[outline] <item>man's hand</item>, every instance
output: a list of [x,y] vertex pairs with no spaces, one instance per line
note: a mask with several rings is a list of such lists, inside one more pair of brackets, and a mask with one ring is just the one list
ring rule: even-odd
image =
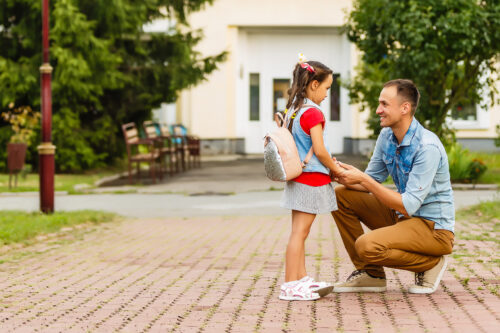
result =
[[351,165],[340,162],[338,162],[340,167],[344,169],[344,171],[337,175],[335,180],[339,183],[347,186],[359,184],[365,179],[367,175],[363,172]]
[[349,188],[354,190],[371,192],[378,200],[388,207],[398,211],[404,215],[408,216],[405,208],[403,204],[401,194],[387,188],[377,182],[367,174],[354,167],[354,166],[339,162],[340,165],[345,171],[338,175],[336,181],[341,184]]
[[338,160],[334,157],[331,158],[334,163],[336,167],[336,171],[330,170],[330,174],[329,174],[332,181],[337,181],[340,174],[342,174],[345,170],[345,168],[341,167],[342,162],[336,161]]

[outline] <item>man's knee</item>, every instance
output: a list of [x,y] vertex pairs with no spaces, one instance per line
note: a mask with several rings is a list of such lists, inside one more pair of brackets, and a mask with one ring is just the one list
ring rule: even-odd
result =
[[337,200],[337,201],[345,199],[347,192],[349,191],[351,191],[344,186],[342,185],[337,185],[335,188],[335,192]]
[[356,195],[359,195],[360,192],[354,191],[350,189],[349,189],[342,185],[339,185],[335,187],[336,200],[338,205],[338,210],[340,211],[344,211],[352,209],[353,202],[356,200]]
[[451,231],[438,229],[434,231],[435,235],[434,237],[438,240],[441,246],[440,252],[442,252],[439,254],[446,255],[451,254],[452,252],[453,247],[454,243],[454,235]]
[[356,251],[361,259],[366,262],[376,262],[382,257],[386,250],[384,247],[379,244],[368,235],[370,234],[364,234],[357,239],[355,243],[355,247]]

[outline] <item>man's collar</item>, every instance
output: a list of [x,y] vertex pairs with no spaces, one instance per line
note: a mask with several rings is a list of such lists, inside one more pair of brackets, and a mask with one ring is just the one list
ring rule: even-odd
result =
[[[417,118],[413,117],[412,121],[401,143],[399,146],[409,146],[416,132],[419,125],[419,122],[415,119]],[[397,139],[391,129],[392,134],[391,138],[395,145],[398,146],[398,143]]]

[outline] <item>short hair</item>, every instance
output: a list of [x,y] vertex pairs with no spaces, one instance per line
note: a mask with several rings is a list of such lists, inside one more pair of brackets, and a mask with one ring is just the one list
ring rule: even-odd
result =
[[384,89],[386,87],[396,86],[397,90],[397,95],[402,97],[404,101],[410,102],[411,108],[411,115],[413,116],[417,109],[419,103],[420,95],[419,91],[416,86],[411,80],[407,79],[394,79],[396,80],[391,80],[387,82],[383,85]]

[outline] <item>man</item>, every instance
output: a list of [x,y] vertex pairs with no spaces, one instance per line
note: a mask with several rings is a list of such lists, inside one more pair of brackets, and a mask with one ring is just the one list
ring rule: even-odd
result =
[[[348,253],[356,269],[345,282],[335,283],[334,292],[361,292],[365,291],[380,292],[386,290],[386,278],[383,266],[415,272],[415,284],[409,288],[409,292],[423,294],[435,292],[447,265],[445,254],[450,254],[453,246],[455,216],[448,161],[443,145],[435,134],[425,129],[414,117],[420,96],[417,88],[411,80],[397,79],[385,83],[379,98],[379,105],[376,112],[383,128],[377,140],[373,154],[365,173],[349,165],[340,163],[346,170],[334,179],[345,186],[337,186],[336,190],[338,209],[332,213]],[[391,174],[398,192],[389,189],[380,184]],[[364,234],[360,221],[373,231]]]

